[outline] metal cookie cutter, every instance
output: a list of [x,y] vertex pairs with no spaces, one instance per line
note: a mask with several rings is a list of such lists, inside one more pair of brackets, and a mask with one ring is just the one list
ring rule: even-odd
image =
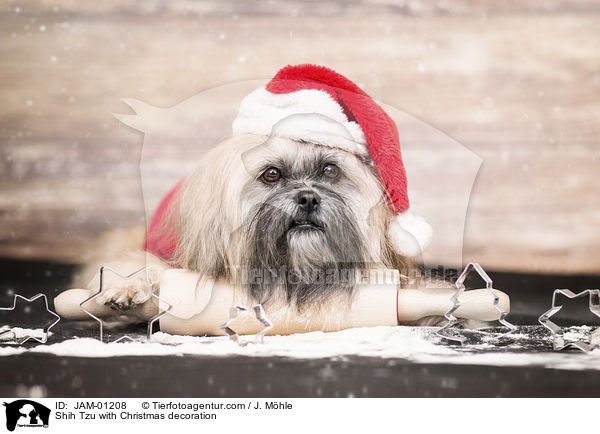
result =
[[563,305],[557,305],[556,299],[558,294],[563,295],[570,299],[577,298],[585,296],[589,296],[589,310],[595,315],[600,318],[600,289],[587,289],[576,294],[568,289],[556,289],[553,294],[552,301],[552,307],[539,317],[538,321],[552,333],[553,341],[553,346],[555,350],[561,350],[570,346],[574,347],[586,352],[596,348],[600,347],[600,326],[591,332],[589,343],[583,341],[567,342],[564,336],[564,329],[550,320],[551,317],[562,309]]
[[[109,267],[103,265],[100,269],[99,287],[98,292],[79,304],[84,312],[98,322],[100,327],[99,336],[99,341],[104,342],[104,321],[93,314],[85,307],[88,303],[92,302],[101,295],[103,288],[104,272],[109,271],[115,274],[125,280],[133,278],[143,273],[146,273],[147,281],[146,287],[147,291],[146,295],[141,303],[146,302],[152,298],[167,305],[167,310],[159,310],[158,314],[152,317],[148,322],[147,328],[146,341],[151,341],[152,329],[155,322],[163,316],[171,309],[171,305],[161,300],[152,290],[153,286],[151,268],[146,266],[128,275],[123,275]],[[113,341],[113,344],[127,340],[133,342],[139,342],[141,339],[125,335]]]
[[[156,299],[156,304],[158,308],[158,312],[155,316],[151,317],[148,321],[147,328],[146,341],[151,343],[153,332],[153,326],[155,322],[159,320],[164,316],[169,313],[173,306],[169,303],[165,301],[155,294],[152,289],[153,285],[152,279],[152,275],[150,272],[149,279],[149,286],[150,298]],[[166,306],[166,309],[161,309],[161,306]]]
[[29,298],[27,298],[18,294],[15,294],[12,307],[4,308],[0,308],[0,311],[12,311],[16,309],[18,299],[21,299],[29,303],[33,302],[38,299],[43,298],[45,310],[57,319],[53,321],[48,325],[43,328],[43,337],[41,338],[32,335],[28,335],[18,338],[14,330],[10,329],[0,332],[0,343],[5,344],[20,345],[32,339],[40,343],[46,343],[49,337],[50,329],[60,321],[60,316],[49,309],[48,304],[47,296],[41,293]]
[[[505,319],[508,314],[499,304],[499,298],[494,289],[492,280],[478,263],[469,263],[464,269],[458,278],[455,284],[456,290],[451,299],[453,305],[444,316],[449,321],[443,326],[437,330],[436,334],[445,339],[457,342],[461,344],[468,340],[465,336],[451,331],[455,326],[459,325],[459,319],[452,314],[462,305],[458,297],[466,290],[464,283],[471,271],[475,270],[486,284],[486,288],[493,297],[493,306],[500,314],[499,323],[508,329],[507,332],[495,337],[501,337],[511,332],[515,331],[517,327],[509,322]],[[484,334],[489,334],[478,329],[477,333]]]
[[259,344],[264,344],[264,337],[267,332],[272,329],[273,325],[269,319],[266,316],[265,310],[261,304],[257,304],[252,306],[257,322],[258,321],[264,326],[262,330],[256,334],[253,341],[243,342],[240,341],[239,336],[236,331],[229,326],[237,319],[239,312],[243,312],[249,309],[240,305],[232,306],[230,309],[229,319],[221,328],[229,337],[232,340],[236,342],[241,346],[245,346],[252,342]]

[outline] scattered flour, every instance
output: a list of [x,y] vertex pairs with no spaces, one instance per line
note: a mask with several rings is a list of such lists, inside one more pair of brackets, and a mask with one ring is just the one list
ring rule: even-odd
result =
[[[27,337],[33,337],[37,338],[42,339],[46,336],[44,329],[29,329],[25,328],[4,326],[0,326],[0,341],[17,339],[21,339]],[[48,334],[51,335],[51,332]]]
[[[380,327],[350,329],[332,333],[315,332],[283,336],[266,336],[264,345],[250,344],[243,347],[225,337],[204,337],[171,335],[159,332],[154,335],[152,343],[134,342],[102,343],[92,338],[76,338],[50,345],[38,345],[30,348],[18,347],[0,347],[0,357],[28,353],[42,353],[75,357],[151,356],[176,355],[218,356],[224,357],[236,355],[258,357],[286,357],[307,359],[352,356],[397,358],[416,363],[511,366],[540,366],[548,368],[575,370],[589,369],[600,370],[600,349],[589,353],[575,352],[528,352],[486,351],[493,347],[489,343],[467,348],[458,348],[442,345],[435,334],[435,328],[421,327]],[[526,335],[515,335],[522,338]]]
[[566,328],[563,334],[563,339],[567,342],[574,342],[581,341],[589,343],[591,334],[595,327],[587,326],[574,326]]

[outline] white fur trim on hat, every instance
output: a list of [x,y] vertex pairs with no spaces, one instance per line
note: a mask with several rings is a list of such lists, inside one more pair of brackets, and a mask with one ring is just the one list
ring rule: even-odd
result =
[[[368,154],[366,139],[360,126],[357,122],[349,121],[340,105],[325,91],[314,89],[305,89],[285,94],[274,94],[262,87],[252,92],[242,100],[237,117],[233,123],[233,135],[250,133],[254,134],[271,135],[274,127],[278,122],[295,114],[307,114],[322,115],[318,117],[307,117],[302,121],[297,119],[282,127],[277,135],[284,135],[292,139],[310,141],[321,145],[334,147],[364,156]],[[320,123],[324,118],[330,118]],[[341,124],[335,127],[335,123]]]
[[274,125],[270,135],[278,137],[285,137],[294,140],[305,140],[319,145],[336,148],[364,157],[369,155],[366,147],[356,142],[351,133],[344,124],[335,121],[325,115],[314,113],[301,113],[288,116],[281,120]]
[[415,215],[407,211],[404,213],[394,216],[391,221],[388,228],[388,237],[393,247],[399,254],[410,257],[419,255],[430,242],[433,234],[433,229],[423,217]]

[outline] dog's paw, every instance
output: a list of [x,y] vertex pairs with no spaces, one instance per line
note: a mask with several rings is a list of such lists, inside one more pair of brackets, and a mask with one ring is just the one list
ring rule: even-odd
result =
[[[152,289],[147,274],[143,273],[128,278],[122,277],[114,273],[109,270],[105,270],[102,277],[102,289],[95,301],[100,304],[109,306],[112,310],[126,311],[146,301],[150,298]],[[90,289],[99,289],[99,275],[90,284]]]

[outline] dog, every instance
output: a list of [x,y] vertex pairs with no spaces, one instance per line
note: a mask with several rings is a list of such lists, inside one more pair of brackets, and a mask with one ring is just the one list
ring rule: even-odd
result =
[[[170,225],[178,226],[178,244],[174,255],[166,261],[143,250],[143,228],[115,231],[103,236],[93,251],[101,252],[89,260],[85,270],[74,285],[80,285],[92,271],[97,274],[84,285],[91,289],[98,288],[98,266],[105,265],[125,273],[130,273],[148,264],[153,271],[153,282],[159,285],[163,272],[172,267],[183,268],[216,278],[222,277],[233,283],[244,283],[249,294],[256,302],[267,304],[277,301],[305,308],[320,304],[332,296],[344,294],[351,298],[355,287],[355,272],[375,267],[402,270],[404,275],[415,267],[412,261],[394,251],[386,234],[391,211],[386,203],[383,188],[374,169],[352,153],[280,137],[268,137],[248,134],[231,138],[213,148],[198,164],[195,170],[186,180],[166,219]],[[146,277],[142,275],[127,281],[106,273],[99,302],[110,305],[117,310],[126,311],[142,301],[146,292]]]
[[[332,299],[341,297],[351,301],[356,289],[357,272],[376,268],[399,269],[406,285],[449,286],[444,282],[421,282],[413,258],[431,235],[430,228],[422,218],[410,215],[405,174],[396,126],[389,116],[354,83],[328,68],[314,65],[298,65],[282,68],[266,87],[256,90],[243,99],[233,125],[234,135],[216,146],[203,157],[192,174],[181,181],[164,199],[151,222],[143,250],[143,228],[115,232],[104,236],[81,276],[96,274],[86,285],[91,289],[98,288],[98,266],[103,264],[127,274],[149,265],[157,291],[165,270],[174,267],[188,269],[206,277],[223,279],[243,289],[247,297],[266,306],[289,306],[304,312],[318,308]],[[122,313],[144,302],[147,292],[146,276],[140,275],[127,280],[106,274],[103,281],[103,290],[96,300]]]

